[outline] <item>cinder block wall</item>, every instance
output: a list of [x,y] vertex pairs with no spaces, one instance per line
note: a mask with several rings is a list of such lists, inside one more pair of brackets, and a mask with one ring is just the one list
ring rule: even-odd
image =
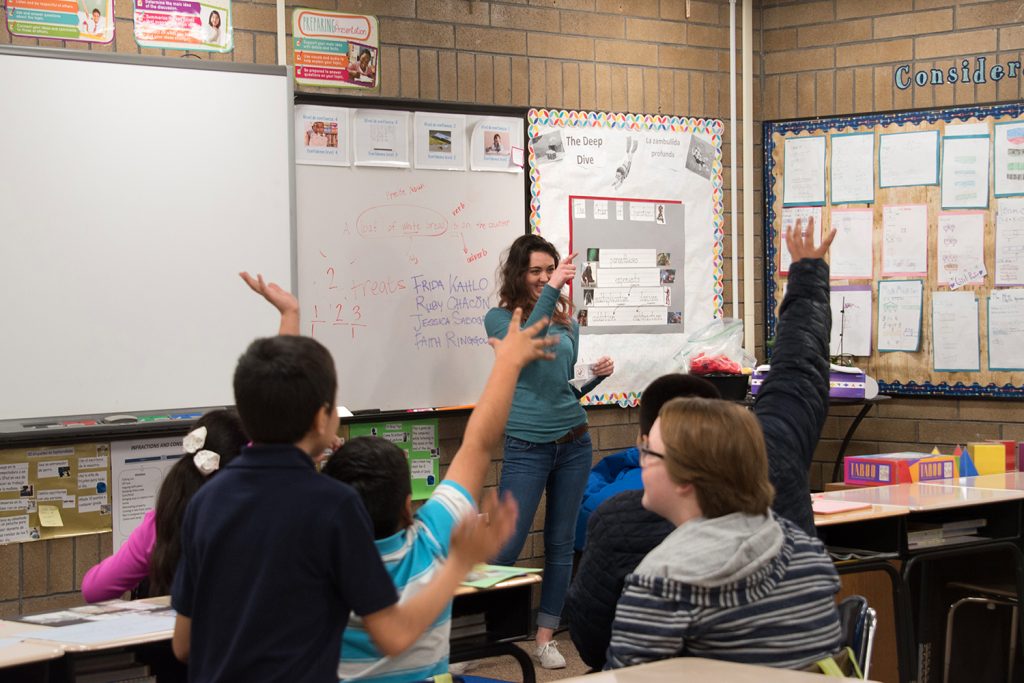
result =
[[[463,0],[312,0],[288,3],[288,27],[293,7],[310,7],[378,15],[382,39],[380,96],[435,101],[631,112],[720,118],[726,121],[725,162],[729,159],[728,117],[729,7],[727,0],[691,0],[688,17],[685,0],[509,0],[482,2]],[[80,578],[91,565],[111,552],[111,534],[0,547],[0,616],[80,604]],[[275,3],[234,1],[234,51],[224,55],[200,53],[200,58],[241,63],[274,64],[277,58]],[[132,0],[115,0],[116,39],[108,46],[11,37],[0,21],[0,43],[119,53],[181,57],[181,52],[137,48],[133,37]],[[596,459],[634,444],[636,427],[636,411],[614,408],[591,409]],[[442,418],[441,429],[443,463],[447,463],[457,448],[466,418]],[[543,503],[520,561],[535,565],[542,564]],[[487,483],[496,484],[501,452],[495,454]],[[729,295],[731,268],[727,263],[725,292]],[[761,270],[759,241],[755,270]],[[727,168],[724,188],[732,183]],[[760,51],[759,30],[753,48]],[[761,95],[755,88],[755,112]],[[761,177],[759,161],[754,177]]]
[[[687,18],[685,0],[508,0],[485,2],[458,0],[311,0],[287,4],[289,9],[299,6],[373,14],[380,17],[382,96],[437,101],[686,115],[721,118],[726,122],[724,161],[729,159],[728,46],[729,4],[727,0],[692,0]],[[761,120],[1019,99],[1019,81],[977,87],[960,85],[899,91],[891,84],[894,66],[910,62],[915,70],[958,56],[986,55],[1003,62],[1017,58],[1024,41],[1022,2],[958,2],[951,0],[826,0],[819,2],[765,0],[755,4],[754,25],[755,249],[758,356],[763,358],[761,189]],[[1019,404],[894,400],[864,420],[850,453],[929,447],[977,438],[1024,438]],[[93,563],[111,552],[110,534],[0,547],[0,616],[80,604],[80,577]],[[207,60],[266,64],[276,63],[275,4],[235,1],[234,51],[226,55],[201,54]],[[11,37],[0,21],[0,43],[151,55],[162,51],[137,48],[132,35],[132,1],[115,0],[117,38],[110,47]],[[634,443],[637,419],[635,410],[590,409],[597,459]],[[821,487],[829,475],[840,440],[852,418],[848,410],[834,410],[826,424],[812,474],[812,486]],[[451,459],[464,428],[465,418],[447,417],[441,423],[443,463]],[[532,565],[542,564],[543,503],[520,561]],[[726,315],[731,315],[731,263],[726,262]],[[497,482],[500,453],[495,453],[488,484]],[[731,254],[727,199],[726,254]],[[733,182],[726,167],[725,192]]]
[[[987,57],[987,66],[1020,59],[1024,41],[1024,2],[932,0],[827,0],[814,2],[766,0],[762,3],[763,46],[763,100],[760,119],[771,120],[905,109],[1015,101],[1020,99],[1023,77],[994,81],[898,88],[893,75],[896,68],[908,63],[911,73],[959,65],[960,61],[978,56]],[[1018,402],[895,399],[873,410],[860,426],[847,453],[860,454],[939,447],[946,453],[958,443],[982,439],[1024,439],[1024,405]],[[842,438],[857,412],[853,408],[832,409],[815,456],[811,486],[819,488],[829,479]]]

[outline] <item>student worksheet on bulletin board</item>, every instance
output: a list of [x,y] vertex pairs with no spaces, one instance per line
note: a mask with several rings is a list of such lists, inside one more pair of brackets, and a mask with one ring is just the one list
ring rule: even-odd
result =
[[1024,105],[1017,103],[765,123],[766,317],[769,337],[773,336],[790,263],[782,240],[785,229],[814,218],[818,241],[823,225],[838,231],[829,253],[832,312],[831,355],[847,358],[879,381],[880,392],[892,395],[934,395],[1024,398],[1024,256]]
[[433,111],[409,109],[409,103],[303,96],[295,107],[298,285],[303,331],[331,349],[338,370],[338,403],[352,410],[394,410],[460,406],[476,402],[494,358],[483,326],[483,316],[496,302],[496,273],[502,253],[526,228],[526,188],[523,167],[524,111],[501,108]]

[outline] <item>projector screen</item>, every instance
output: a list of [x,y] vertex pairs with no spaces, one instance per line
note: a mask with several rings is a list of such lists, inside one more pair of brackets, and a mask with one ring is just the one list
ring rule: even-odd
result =
[[293,171],[291,141],[291,86],[285,67],[250,67],[185,60],[0,47],[0,313],[4,321],[0,335],[0,420],[87,414],[105,414],[233,404],[231,377],[237,359],[254,337],[276,334],[278,315],[239,280],[238,270],[256,271],[294,290]]

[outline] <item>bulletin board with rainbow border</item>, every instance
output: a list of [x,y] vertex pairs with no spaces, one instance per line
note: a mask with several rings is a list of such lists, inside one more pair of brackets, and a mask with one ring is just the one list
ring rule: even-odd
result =
[[578,272],[569,290],[580,329],[577,379],[589,364],[606,355],[614,359],[616,371],[581,401],[586,405],[636,406],[642,389],[654,379],[681,366],[678,356],[689,334],[723,315],[723,234],[722,121],[715,119],[620,113],[533,109],[528,114],[528,157],[530,176],[530,228],[552,242],[564,256],[576,251]]
[[[851,360],[879,383],[880,393],[901,396],[934,396],[1024,399],[1024,364],[1019,363],[1021,326],[1024,319],[1024,169],[1024,145],[1024,103],[866,114],[764,123],[765,253],[765,310],[768,339],[774,338],[785,285],[783,222],[794,222],[798,212],[820,211],[822,223],[841,230],[827,258],[832,265],[833,325],[832,354],[847,310],[846,298],[837,309],[839,293],[853,293],[870,308],[870,346],[865,338]],[[930,172],[930,163],[914,163],[898,158],[904,144],[935,141],[935,181],[902,185],[898,179]],[[814,149],[823,167],[822,202],[799,202],[814,164],[795,161]],[[913,338],[912,315],[919,299],[920,303],[917,346],[886,348],[902,324],[904,336]],[[967,360],[977,339],[976,361],[951,365],[942,361],[952,356]],[[900,260],[916,251],[910,273],[898,273]],[[870,149],[871,159],[856,161],[853,143]],[[856,181],[849,170],[858,163],[873,174]],[[843,263],[840,273],[863,275],[836,279],[836,263]],[[785,170],[787,149],[792,156],[794,171]],[[836,250],[845,232],[850,249]],[[892,296],[899,290],[913,292],[909,299]],[[860,196],[849,190],[859,183],[864,190]],[[848,266],[861,259],[864,271]],[[969,322],[976,308],[977,329]],[[885,291],[880,309],[879,287]]]

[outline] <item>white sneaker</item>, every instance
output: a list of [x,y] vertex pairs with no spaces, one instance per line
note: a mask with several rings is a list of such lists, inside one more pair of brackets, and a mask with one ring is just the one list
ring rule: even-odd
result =
[[555,640],[551,640],[543,645],[537,647],[535,654],[541,667],[545,669],[560,669],[566,667],[566,662],[564,657],[559,651]]

